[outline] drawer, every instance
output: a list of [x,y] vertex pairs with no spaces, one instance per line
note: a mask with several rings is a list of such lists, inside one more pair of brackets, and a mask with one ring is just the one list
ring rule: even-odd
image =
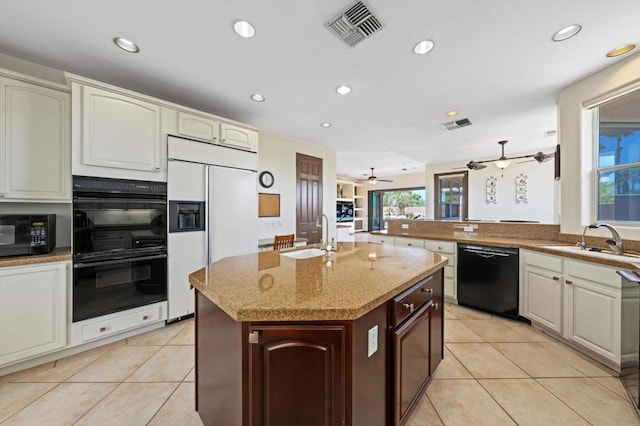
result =
[[161,319],[161,307],[154,307],[154,308],[126,315],[101,322],[85,325],[82,329],[82,340],[87,341],[112,334],[149,323],[155,322]]
[[414,247],[423,248],[424,250],[424,240],[412,238],[396,237],[395,238],[395,245],[397,246]]
[[426,241],[426,248],[431,251],[450,254],[455,254],[455,242],[437,241]]
[[392,318],[394,326],[398,325],[414,312],[418,310],[422,305],[430,301],[433,296],[433,276],[429,276],[424,280],[413,286],[394,298],[392,304],[393,316]]
[[384,244],[394,244],[394,237],[385,235],[377,234],[372,234],[371,236],[371,240],[373,243]]
[[547,254],[531,251],[525,251],[524,259],[526,265],[534,266],[556,272],[561,273],[563,272],[563,258],[561,257]]

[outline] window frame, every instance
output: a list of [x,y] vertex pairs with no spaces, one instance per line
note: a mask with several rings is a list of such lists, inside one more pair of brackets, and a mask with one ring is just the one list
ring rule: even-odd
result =
[[[605,172],[622,170],[636,167],[640,167],[640,161],[618,165],[604,166],[599,166],[599,149],[600,127],[600,117],[599,110],[604,102],[593,108],[593,113],[592,132],[593,136],[592,151],[592,192],[593,200],[591,212],[592,223],[599,222],[604,222],[623,227],[631,227],[640,228],[640,219],[633,221],[627,221],[602,219],[598,219],[600,182],[598,177],[600,173]],[[622,120],[618,123],[633,123],[632,121],[626,120]],[[640,117],[637,123],[640,129]],[[613,123],[618,122],[613,120],[608,122]],[[620,97],[608,100],[612,101]]]

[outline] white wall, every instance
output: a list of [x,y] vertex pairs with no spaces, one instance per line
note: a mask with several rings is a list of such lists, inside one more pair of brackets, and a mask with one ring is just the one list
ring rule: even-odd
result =
[[[474,220],[525,220],[538,221],[542,223],[557,223],[556,182],[554,178],[554,164],[552,160],[543,163],[531,162],[519,163],[515,160],[504,170],[502,178],[500,170],[494,164],[488,164],[486,168],[481,170],[469,170],[468,177],[469,199],[468,218]],[[454,172],[463,162],[459,162],[427,165],[426,170],[426,179],[427,197],[432,201],[427,203],[427,218],[434,219],[433,195],[434,191],[434,174]],[[516,203],[516,195],[515,178],[522,173],[528,177],[527,194],[528,203]],[[497,203],[486,204],[486,179],[491,176],[496,177],[497,181],[496,189]],[[541,151],[546,153],[554,151],[554,146]],[[532,154],[528,153],[513,154],[513,156]]]
[[258,227],[258,239],[271,238],[275,235],[296,233],[296,153],[322,158],[323,162],[323,212],[330,218],[329,229],[329,237],[335,237],[336,171],[336,156],[335,152],[325,148],[307,143],[260,131],[258,163],[258,172],[269,171],[274,175],[274,185],[268,189],[258,186],[259,192],[280,194],[280,217],[266,218],[259,218]]
[[[560,91],[558,106],[559,122],[559,137],[561,148],[561,233],[581,234],[585,225],[595,222],[594,203],[593,150],[594,152],[592,111],[585,108],[582,103],[594,104],[636,88],[640,88],[640,52],[584,79]],[[623,238],[640,240],[640,229],[636,227],[617,226]],[[601,236],[610,236],[606,230],[594,230],[589,233]]]

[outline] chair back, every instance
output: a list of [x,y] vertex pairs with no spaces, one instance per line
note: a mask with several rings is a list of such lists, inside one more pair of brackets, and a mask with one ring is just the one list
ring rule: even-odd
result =
[[279,250],[281,249],[293,247],[294,243],[294,234],[290,234],[288,235],[276,235],[274,241],[274,250]]

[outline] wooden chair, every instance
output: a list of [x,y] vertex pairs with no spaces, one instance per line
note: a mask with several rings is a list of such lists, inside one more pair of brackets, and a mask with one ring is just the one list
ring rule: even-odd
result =
[[276,235],[274,241],[274,250],[279,250],[281,249],[293,247],[294,243],[294,234],[290,234],[288,235]]

